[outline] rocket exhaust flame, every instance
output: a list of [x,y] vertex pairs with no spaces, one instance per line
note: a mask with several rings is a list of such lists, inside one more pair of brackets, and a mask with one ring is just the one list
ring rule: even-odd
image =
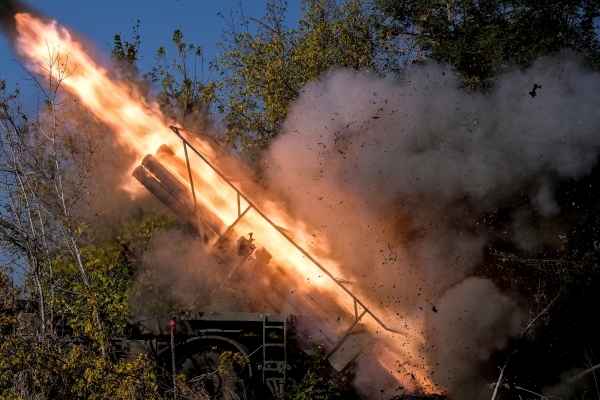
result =
[[[191,173],[190,162],[190,156],[191,152],[201,159],[225,182],[236,192],[238,205],[237,218],[211,243],[214,250],[232,231],[236,232],[241,231],[237,226],[246,218],[247,213],[251,210],[256,214],[255,219],[258,217],[267,222],[273,232],[274,229],[289,244],[291,244],[294,250],[310,261],[312,265],[320,269],[330,280],[321,283],[330,293],[323,297],[332,297],[334,301],[343,307],[338,314],[347,314],[342,322],[351,321],[348,326],[340,332],[339,326],[331,326],[330,332],[335,334],[329,339],[331,343],[328,347],[328,357],[332,356],[343,346],[350,334],[361,322],[365,316],[369,316],[371,320],[370,324],[378,326],[391,333],[404,334],[385,325],[383,321],[349,290],[341,283],[326,269],[297,243],[281,228],[277,225],[266,215],[247,197],[238,189],[197,150],[191,144],[183,135],[178,128],[171,126],[171,128],[181,139],[185,150],[187,169],[191,180],[185,189],[181,188],[181,182],[164,171],[163,167],[159,167],[152,156],[148,156],[144,159],[143,166],[150,167],[151,171],[156,171],[157,178],[165,177],[164,183],[168,189],[173,184],[173,189],[168,190],[177,198],[190,198],[191,187],[205,186],[200,177]],[[174,204],[174,212],[179,216],[180,210],[179,203],[173,200],[167,199],[162,201],[168,206]],[[285,266],[294,266],[293,260],[281,259],[281,253],[276,261]],[[251,221],[248,228],[255,230],[260,225],[260,221]],[[229,277],[233,276],[241,266],[240,263],[229,273]],[[242,199],[246,206],[243,212],[239,205]],[[353,347],[362,347],[354,337]],[[343,368],[351,359],[347,360],[337,367]],[[190,220],[189,216],[185,216],[181,218],[185,223]],[[159,192],[151,185],[147,188],[153,192]],[[202,197],[202,193],[194,191],[196,198]],[[307,314],[323,313],[312,309]],[[148,179],[144,176],[136,174],[136,178]],[[315,271],[311,271],[307,279],[315,275]],[[205,224],[205,219],[199,214],[199,219]],[[180,175],[184,170],[180,165],[179,169]],[[202,229],[198,227],[194,230],[199,233]],[[350,312],[353,308],[354,314],[353,318]],[[350,310],[347,304],[353,304]],[[285,243],[275,242],[280,245]],[[163,152],[166,151],[163,145]],[[330,304],[331,308],[336,307]],[[328,303],[332,301],[324,300]],[[288,251],[286,255],[292,252]]]
[[165,132],[165,120],[156,103],[149,103],[129,86],[109,78],[109,71],[99,65],[87,54],[82,44],[75,40],[69,32],[55,21],[45,22],[26,13],[19,13],[15,15],[17,34],[15,43],[17,51],[27,62],[28,68],[36,73],[54,80],[53,84],[61,83],[67,90],[75,95],[94,115],[98,120],[105,124],[115,133],[120,144],[134,151],[138,156],[150,153],[161,144],[173,142]]
[[[238,198],[242,198],[248,205],[248,209],[252,208],[256,212],[283,236],[290,243],[324,273],[340,288],[352,298],[357,322],[366,314],[370,314],[385,330],[396,333],[402,334],[402,332],[394,330],[388,327],[382,322],[355,296],[327,270],[298,244],[283,230],[272,222],[270,218],[261,211],[223,175],[216,169],[212,165],[204,156],[195,149],[191,145],[181,134],[178,128],[171,126],[171,129],[182,139],[184,146],[188,147],[209,165],[237,194]],[[238,219],[230,225],[229,230],[243,216],[238,207]],[[359,306],[364,310],[359,318],[356,311]],[[193,182],[189,183],[193,186]],[[188,164],[189,167],[189,159]]]
[[[206,237],[215,254],[231,267],[239,262],[226,249],[242,235],[253,231],[257,247],[256,256],[265,273],[257,282],[247,264],[228,272],[235,283],[254,293],[254,307],[306,315],[318,329],[304,334],[326,344],[332,364],[341,370],[373,336],[385,337],[387,350],[399,358],[408,360],[407,356],[420,341],[418,337],[400,341],[398,337],[408,338],[409,333],[390,326],[389,319],[384,322],[380,315],[384,309],[359,299],[348,287],[335,277],[342,269],[336,262],[322,259],[329,251],[327,243],[314,242],[306,224],[290,216],[282,205],[272,201],[244,176],[235,187],[230,180],[244,174],[243,168],[209,137],[188,137],[181,128],[171,127],[176,136],[166,130],[173,121],[167,121],[156,104],[146,100],[129,85],[111,78],[107,70],[95,62],[65,28],[55,21],[46,22],[24,12],[15,15],[17,35],[16,48],[32,71],[57,81],[80,100],[99,121],[111,129],[120,144],[133,152],[132,169],[135,177],[174,212],[190,230]],[[418,378],[411,387],[427,391],[429,381],[425,371],[420,367],[406,364],[404,368]],[[409,342],[413,343],[408,351],[400,347]],[[404,382],[406,388],[412,384]],[[157,151],[157,158],[151,155]]]

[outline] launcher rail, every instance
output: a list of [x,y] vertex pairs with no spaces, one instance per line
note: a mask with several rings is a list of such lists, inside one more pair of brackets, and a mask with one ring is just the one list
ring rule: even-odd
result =
[[[182,140],[190,184],[192,190],[198,227],[201,232],[201,219],[197,200],[195,195],[193,178],[188,151],[188,148],[204,161],[214,172],[236,192],[237,196],[237,217],[226,229],[221,235],[217,235],[217,240],[211,250],[215,248],[219,242],[220,238],[224,236],[231,231],[250,209],[254,209],[258,214],[274,228],[290,243],[325,274],[353,300],[354,308],[354,321],[341,337],[327,353],[327,357],[336,351],[345,341],[350,333],[363,318],[368,314],[384,330],[392,333],[401,334],[405,333],[389,327],[353,293],[337,279],[333,275],[286,233],[283,229],[278,226],[264,213],[243,193],[206,157],[191,144],[181,132],[192,132],[180,127],[170,126],[170,129]],[[243,199],[248,205],[246,209],[242,211],[240,207],[240,199]],[[230,272],[229,276],[233,275],[239,266],[237,266]],[[362,310],[359,314],[359,305]]]

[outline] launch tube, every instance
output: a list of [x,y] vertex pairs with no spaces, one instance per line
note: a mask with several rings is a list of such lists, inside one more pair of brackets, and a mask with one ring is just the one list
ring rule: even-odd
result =
[[154,156],[149,154],[143,159],[141,164],[148,170],[166,187],[184,204],[192,210],[195,208],[190,189],[186,186],[163,166]]
[[195,217],[195,212],[186,205],[166,187],[154,176],[144,166],[140,165],[133,172],[133,176],[168,208],[172,211],[180,222],[187,228],[199,236],[202,236]]
[[[190,208],[195,209],[192,193],[188,183],[188,176],[187,167],[184,161],[175,155],[169,146],[163,144],[156,152],[157,158],[149,155],[145,157],[148,169],[153,168],[157,165],[157,177],[168,187],[170,187],[170,182],[173,182],[173,191],[180,194],[190,200]],[[197,210],[203,222],[210,226],[210,230],[216,233],[222,233],[225,229],[225,225],[221,219],[214,215],[214,213],[206,207],[199,205]],[[196,173],[192,172],[192,178],[194,181],[194,188],[196,192],[196,197],[200,198],[207,194],[212,192],[213,188],[208,184]],[[185,185],[173,174],[185,177]],[[165,181],[160,176],[166,176]],[[148,156],[153,157],[147,160]]]

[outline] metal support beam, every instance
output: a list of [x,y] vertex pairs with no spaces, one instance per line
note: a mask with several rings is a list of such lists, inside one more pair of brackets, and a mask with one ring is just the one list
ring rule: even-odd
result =
[[214,251],[221,239],[222,238],[226,236],[233,228],[245,215],[252,207],[248,206],[244,211],[243,213],[239,215],[233,223],[228,227],[224,233],[220,235],[216,242],[214,243],[209,252],[210,254]]
[[195,208],[196,216],[198,226],[198,230],[201,234],[201,236],[204,234],[200,216],[197,201],[193,180],[187,149],[186,141],[184,139],[183,144],[184,150],[189,177],[192,194]]
[[[347,288],[342,284],[326,269],[315,259],[308,253],[280,228],[267,216],[257,208],[251,200],[247,197],[222,174],[206,157],[193,147],[180,131],[186,131],[185,129],[172,126],[169,128],[197,155],[221,178],[243,199],[247,202],[249,206],[239,218],[234,221],[234,225],[242,217],[249,208],[254,208],[254,210],[272,226],[279,231],[282,236],[287,240],[299,251],[305,256],[324,273],[331,279],[359,305],[364,309],[363,315],[368,314],[386,331],[398,334],[404,334],[404,332],[398,331],[391,328],[386,325],[363,303]],[[218,240],[213,247],[213,250],[218,242]],[[230,230],[231,226],[227,229]]]
[[351,325],[344,333],[341,337],[336,343],[329,351],[326,355],[326,358],[329,358],[345,341],[354,327],[356,326],[367,312],[367,310],[364,310],[355,320]]

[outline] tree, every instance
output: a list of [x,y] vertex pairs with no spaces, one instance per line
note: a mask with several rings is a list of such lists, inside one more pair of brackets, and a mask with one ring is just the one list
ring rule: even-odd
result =
[[225,32],[222,52],[216,70],[224,76],[221,85],[225,98],[219,102],[219,111],[227,128],[222,137],[228,145],[240,147],[249,158],[254,158],[264,150],[280,130],[290,105],[298,96],[303,85],[308,82],[319,79],[325,72],[341,68],[369,71],[380,74],[397,71],[402,64],[408,64],[416,55],[412,46],[405,46],[399,41],[390,41],[380,36],[380,27],[384,24],[380,14],[374,12],[369,2],[361,0],[354,0],[339,3],[327,0],[310,0],[303,3],[302,15],[297,28],[289,29],[286,25],[285,17],[286,3],[275,1],[268,3],[266,15],[260,20],[248,18],[241,12],[239,21],[228,19],[229,31]]
[[57,322],[45,335],[40,335],[27,328],[28,324],[36,320],[31,318],[24,300],[32,299],[27,286],[21,287],[13,283],[8,272],[0,268],[0,397],[9,399],[32,398],[36,395],[46,398],[77,398],[154,399],[163,398],[164,391],[154,365],[144,356],[126,360],[115,360],[113,356],[103,358],[95,342],[93,310],[97,304],[101,312],[105,335],[116,337],[122,335],[125,318],[129,313],[128,289],[139,266],[138,261],[155,232],[173,226],[173,219],[162,216],[153,216],[134,221],[123,229],[114,237],[101,243],[87,244],[80,248],[95,296],[93,303],[81,294],[83,288],[75,264],[67,257],[59,257],[64,263],[58,262],[55,269],[54,284],[57,288],[55,303]]
[[[303,363],[303,368],[291,375],[288,379],[286,391],[283,397],[286,400],[333,400],[351,397],[347,387],[348,382],[343,381],[340,374],[334,371],[328,363],[325,354],[325,349],[320,346],[315,349],[315,355],[311,357],[304,357]],[[296,362],[300,363],[300,359]]]
[[[509,391],[515,396],[529,392],[535,394],[556,383],[553,379],[567,371],[562,383],[566,387],[587,374],[595,371],[590,354],[597,350],[598,335],[594,320],[589,318],[595,311],[598,295],[598,273],[600,254],[600,245],[595,243],[594,248],[579,254],[576,248],[570,249],[569,255],[563,258],[527,258],[508,253],[498,252],[493,254],[506,264],[516,268],[510,278],[511,290],[520,293],[520,298],[526,301],[534,300],[530,307],[530,319],[520,335],[511,342],[504,353],[503,357],[498,359],[499,376],[497,381],[489,386],[494,390],[492,398],[500,393]],[[580,366],[584,360],[591,368],[586,370],[568,371],[574,366]],[[562,242],[567,245],[566,237]],[[588,236],[596,236],[593,232]],[[558,362],[550,364],[550,360]]]
[[600,14],[600,2],[596,0],[463,0],[375,0],[378,9],[392,19],[386,29],[392,34],[401,34],[409,31],[416,32],[417,41],[429,59],[450,65],[463,75],[467,84],[472,87],[484,87],[490,84],[502,65],[515,63],[524,69],[539,56],[558,52],[563,49],[572,49],[583,54],[597,67],[600,60],[600,45],[596,31],[596,21]]
[[88,194],[89,174],[96,149],[94,140],[68,118],[68,96],[61,91],[62,82],[70,75],[69,65],[59,52],[49,49],[45,74],[31,77],[39,91],[43,106],[32,116],[25,112],[20,102],[19,91],[7,92],[4,82],[0,82],[0,244],[3,260],[19,270],[7,273],[5,268],[0,269],[0,397],[12,399],[41,397],[46,398],[160,398],[160,390],[154,366],[144,357],[127,360],[115,360],[110,353],[109,336],[122,334],[125,318],[128,314],[128,290],[136,270],[138,253],[144,250],[153,231],[172,225],[172,220],[159,215],[136,223],[111,240],[98,240],[89,229],[98,215],[85,216],[81,209]]
[[205,71],[202,46],[185,43],[183,33],[179,30],[175,30],[172,37],[172,42],[176,46],[178,59],[174,59],[169,63],[167,59],[167,53],[164,47],[159,48],[156,55],[156,63],[146,77],[154,83],[160,83],[161,91],[157,94],[157,99],[163,111],[168,116],[176,119],[194,117],[204,117],[206,112],[209,111],[216,99],[216,82],[206,79],[204,75]]
[[[37,291],[41,334],[53,325],[55,289],[54,280],[54,265],[60,254],[67,253],[73,258],[85,291],[80,295],[93,298],[89,277],[84,265],[80,250],[80,238],[90,222],[76,219],[74,212],[79,202],[85,198],[87,192],[85,183],[91,167],[91,156],[95,150],[93,140],[85,135],[74,136],[60,117],[62,100],[60,91],[62,82],[70,75],[68,63],[59,51],[49,48],[44,74],[39,78],[32,75],[32,79],[38,89],[44,106],[33,121],[22,111],[17,92],[4,96],[1,102],[0,126],[3,132],[0,141],[0,162],[2,166],[0,180],[3,190],[0,235],[4,249],[13,259],[24,263],[25,277],[32,279]],[[102,337],[102,323],[99,316],[99,311],[96,307],[94,311],[98,333]],[[46,279],[49,283],[49,296],[44,292],[43,284]]]
[[181,31],[174,31],[173,40],[180,60],[166,63],[165,50],[162,46],[157,53],[157,63],[148,75],[153,81],[162,83],[162,92],[158,95],[163,107],[190,110],[196,107],[212,109],[212,114],[221,119],[225,129],[219,136],[226,144],[237,149],[255,166],[260,155],[280,130],[290,105],[299,95],[303,84],[319,79],[326,72],[341,68],[369,71],[379,74],[396,73],[420,56],[410,35],[397,35],[392,38],[381,34],[385,16],[375,11],[368,0],[354,0],[339,2],[332,0],[309,0],[304,2],[301,10],[303,14],[296,28],[289,28],[286,22],[286,4],[280,0],[272,0],[267,5],[266,13],[261,20],[246,16],[241,9],[236,13],[224,18],[229,27],[223,34],[222,51],[210,67],[219,77],[203,82],[196,70],[196,60],[202,56],[201,47],[185,44]]

